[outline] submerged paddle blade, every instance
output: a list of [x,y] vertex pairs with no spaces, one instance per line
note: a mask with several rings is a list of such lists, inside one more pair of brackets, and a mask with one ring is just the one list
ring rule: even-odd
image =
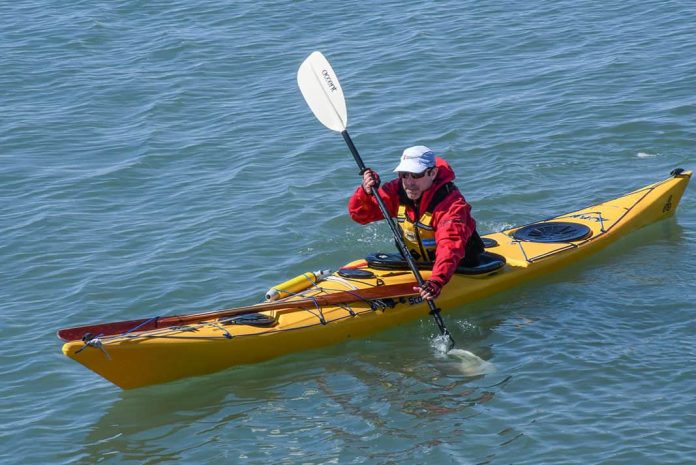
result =
[[318,120],[329,129],[339,132],[346,130],[347,126],[347,112],[345,100],[338,78],[326,58],[320,52],[316,51],[307,57],[298,70],[297,79],[302,94],[308,105]]

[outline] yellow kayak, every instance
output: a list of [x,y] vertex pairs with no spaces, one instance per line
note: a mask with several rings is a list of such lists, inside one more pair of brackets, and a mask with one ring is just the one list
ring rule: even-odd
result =
[[[251,306],[205,313],[91,325],[59,330],[57,335],[64,340],[63,353],[122,388],[129,389],[215,372],[229,367],[259,362],[290,353],[338,343],[347,339],[363,336],[419,318],[428,318],[428,307],[412,289],[416,279],[399,256],[392,254],[373,254],[350,263],[333,273],[308,273],[290,281],[291,286],[278,286],[268,294],[269,301]],[[509,288],[522,282],[568,265],[597,251],[632,231],[673,214],[691,177],[692,172],[676,169],[667,180],[644,187],[619,198],[543,221],[483,236],[487,248],[480,267],[459,270],[444,289],[436,303],[444,311]],[[421,272],[424,279],[429,279],[430,273],[426,266]]]

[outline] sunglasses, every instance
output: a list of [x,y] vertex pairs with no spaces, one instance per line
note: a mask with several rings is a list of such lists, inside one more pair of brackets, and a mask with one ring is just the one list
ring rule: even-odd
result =
[[400,179],[412,178],[413,179],[420,179],[424,177],[427,173],[428,175],[432,172],[432,168],[427,169],[421,173],[399,172],[398,175]]

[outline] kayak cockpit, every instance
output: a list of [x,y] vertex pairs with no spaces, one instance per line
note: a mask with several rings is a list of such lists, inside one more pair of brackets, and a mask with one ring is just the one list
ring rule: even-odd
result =
[[[502,268],[506,262],[506,258],[500,255],[486,251],[480,255],[479,265],[472,267],[459,266],[456,271],[457,274],[472,275],[488,275]],[[408,264],[404,258],[398,253],[385,253],[379,252],[368,255],[366,259],[368,266],[373,269],[396,270],[409,269]],[[419,268],[424,269],[432,269],[433,263],[418,263]]]

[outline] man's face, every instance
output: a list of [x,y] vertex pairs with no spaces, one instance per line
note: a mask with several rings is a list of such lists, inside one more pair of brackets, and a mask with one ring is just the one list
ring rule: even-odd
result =
[[418,200],[426,190],[431,187],[437,174],[437,166],[426,170],[422,173],[410,173],[400,172],[399,175],[404,189],[408,198],[412,200]]

